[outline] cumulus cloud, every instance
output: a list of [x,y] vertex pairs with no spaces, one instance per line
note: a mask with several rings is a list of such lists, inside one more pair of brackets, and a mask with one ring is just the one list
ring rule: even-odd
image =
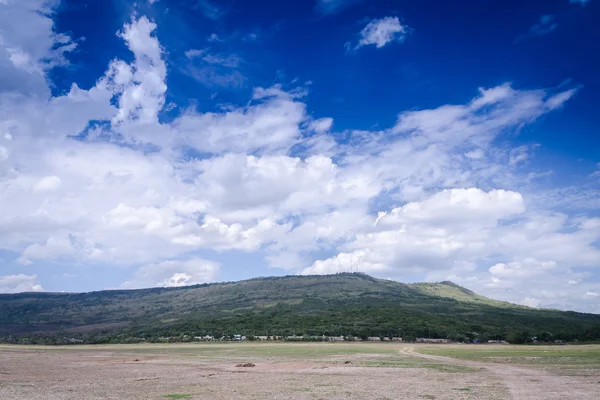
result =
[[368,23],[359,34],[360,38],[354,49],[358,49],[364,46],[373,45],[377,48],[383,47],[387,44],[393,42],[400,42],[404,41],[408,33],[408,27],[400,23],[399,17],[385,17],[380,19],[376,19]]
[[491,250],[485,248],[491,238],[482,237],[483,232],[493,232],[502,220],[524,212],[523,198],[519,193],[496,190],[487,193],[479,189],[453,189],[440,192],[421,202],[413,202],[380,214],[375,218],[370,230],[356,234],[351,242],[344,245],[345,249],[353,251],[348,254],[341,254],[331,259],[317,262],[302,273],[331,273],[350,270],[349,262],[355,262],[363,272],[369,272],[388,269],[391,274],[403,274],[422,273],[440,269],[451,269],[455,261],[474,261]]
[[120,123],[127,120],[136,120],[142,123],[153,123],[157,121],[158,114],[164,105],[166,89],[165,79],[166,75],[166,66],[162,57],[162,49],[154,33],[156,29],[156,24],[150,21],[144,16],[125,25],[124,30],[118,34],[125,40],[129,49],[133,52],[135,59],[131,65],[121,61],[112,62],[108,75],[116,90],[120,92],[119,101],[119,111],[113,122]]
[[0,276],[0,293],[7,293],[30,292],[38,292],[43,291],[42,287],[39,283],[36,275],[29,275],[20,274],[14,275]]
[[199,113],[194,110],[188,110],[172,125],[185,139],[188,144],[201,151],[212,153],[233,152],[270,152],[289,148],[300,136],[299,124],[307,118],[305,104],[298,101],[288,94],[277,90],[267,93],[261,88],[257,88],[254,93],[261,92],[260,96],[255,96],[257,101],[244,107],[233,109],[226,113]]
[[193,258],[185,260],[169,260],[151,264],[145,265],[137,269],[132,280],[124,283],[121,287],[129,289],[133,288],[156,287],[175,287],[193,285],[202,283],[213,282],[216,278],[218,274],[220,266],[218,263],[198,258]]

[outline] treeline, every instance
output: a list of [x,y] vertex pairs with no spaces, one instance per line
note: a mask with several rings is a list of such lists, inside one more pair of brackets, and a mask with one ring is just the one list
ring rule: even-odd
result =
[[[161,336],[149,334],[142,336],[131,336],[126,333],[107,333],[105,334],[82,334],[65,336],[61,335],[36,334],[21,336],[0,337],[0,343],[26,345],[66,345],[89,344],[124,344],[147,343],[184,343],[204,341],[206,340],[195,339],[196,336],[185,333],[169,336]],[[431,336],[431,338],[446,338],[452,341],[467,343],[487,342],[489,340],[503,340],[512,344],[541,343],[571,343],[576,342],[583,343],[600,342],[600,335],[596,332],[583,332],[580,336],[566,333],[552,334],[548,332],[541,332],[521,331],[519,332],[510,332],[504,335],[490,334],[477,335],[453,333],[445,336],[437,335]],[[308,335],[291,337],[283,336],[268,336],[267,341],[304,342],[325,342],[330,341],[328,336],[316,336]],[[340,335],[347,341],[355,341],[359,340],[366,341],[369,336],[362,335]],[[216,336],[213,341],[235,341],[233,333],[228,335]],[[402,336],[404,342],[414,342],[418,336],[412,335]],[[260,336],[248,335],[245,340],[250,341],[258,341]],[[393,336],[374,335],[382,340]]]
[[[85,333],[62,332],[58,333],[37,333],[0,337],[1,343],[59,345],[78,344],[82,343],[89,344],[184,342],[194,341],[196,337],[211,336],[215,338],[233,338],[233,334],[245,335],[249,341],[259,336],[298,337],[294,340],[322,340],[323,336],[327,337],[332,336],[365,340],[369,337],[402,337],[404,341],[414,341],[417,337],[450,339],[459,342],[467,342],[495,340],[505,340],[510,343],[549,342],[559,341],[566,342],[581,342],[600,341],[600,324],[581,329],[565,327],[556,331],[547,330],[548,326],[539,328],[508,325],[504,327],[487,326],[481,323],[456,320],[449,324],[444,318],[411,321],[408,317],[392,321],[383,319],[380,323],[370,324],[364,321],[352,322],[350,315],[307,316],[289,315],[288,325],[277,312],[269,315],[241,315],[220,319],[216,318],[203,321],[192,321],[169,326],[143,325],[133,328]],[[351,323],[343,323],[344,318]]]

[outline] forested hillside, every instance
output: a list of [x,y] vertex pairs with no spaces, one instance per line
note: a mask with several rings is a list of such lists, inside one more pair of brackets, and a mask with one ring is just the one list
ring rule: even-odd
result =
[[450,282],[409,284],[377,279],[363,274],[344,274],[323,276],[295,276],[253,279],[237,282],[198,285],[186,287],[107,291],[84,293],[25,293],[0,295],[0,339],[5,342],[63,343],[66,337],[80,339],[88,343],[122,342],[143,340],[154,341],[161,337],[183,338],[204,335],[222,336],[240,333],[246,335],[288,335],[403,336],[407,339],[422,336],[459,339],[508,339],[514,342],[524,341],[534,335],[543,340],[600,340],[600,315],[536,309],[488,299]]

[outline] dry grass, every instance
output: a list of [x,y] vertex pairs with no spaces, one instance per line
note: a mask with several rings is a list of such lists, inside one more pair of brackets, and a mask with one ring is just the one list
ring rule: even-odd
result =
[[[522,386],[535,391],[537,385],[548,385],[546,379],[550,376],[561,384],[554,387],[556,396],[569,385],[578,385],[581,396],[571,389],[566,398],[595,399],[586,396],[589,377],[584,375],[557,377],[553,371],[543,370],[535,366],[510,374],[488,369],[487,364],[469,360],[428,359],[409,349],[428,350],[426,346],[410,346],[399,344],[323,343],[260,344],[237,343],[233,344],[140,345],[49,347],[30,346],[26,347],[0,346],[0,363],[3,372],[0,376],[0,399],[7,399],[185,399],[403,399],[487,399],[532,398],[525,391],[517,398],[512,386]],[[253,363],[254,368],[237,368],[236,364]],[[507,366],[489,363],[493,368]]]

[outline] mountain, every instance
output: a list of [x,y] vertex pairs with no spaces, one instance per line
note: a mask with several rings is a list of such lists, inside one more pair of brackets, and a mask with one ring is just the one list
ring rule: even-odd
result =
[[289,335],[293,334],[373,336],[402,335],[408,338],[421,336],[463,338],[510,338],[514,341],[523,341],[534,335],[544,339],[581,340],[600,340],[600,315],[529,308],[486,298],[450,282],[405,284],[395,281],[376,279],[364,274],[342,273],[334,275],[259,278],[236,282],[206,284],[183,287],[101,291],[85,293],[25,293],[0,295],[0,338],[6,342],[60,343],[63,337],[78,338],[90,343],[123,342],[143,339],[152,341],[162,336],[178,337],[210,334],[216,336],[240,333],[247,335]]

